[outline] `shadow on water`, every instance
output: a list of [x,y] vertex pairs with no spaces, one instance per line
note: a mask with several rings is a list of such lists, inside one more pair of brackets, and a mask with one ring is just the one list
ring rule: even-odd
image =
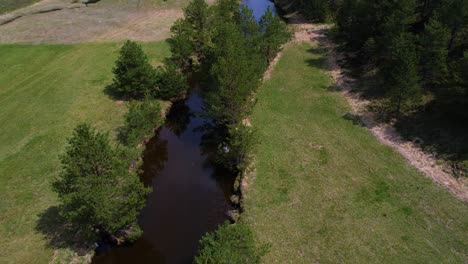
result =
[[202,147],[202,141],[205,131],[199,128],[209,121],[198,113],[203,112],[203,101],[195,89],[186,101],[176,102],[167,117],[166,125],[157,132],[154,138],[148,142],[144,153],[141,179],[147,185],[152,186],[153,192],[148,196],[146,206],[142,211],[139,219],[139,223],[143,230],[143,236],[130,246],[120,247],[111,247],[101,246],[93,260],[94,263],[191,263],[198,249],[198,242],[205,233],[213,230],[227,219],[225,214],[230,208],[229,198],[232,192],[234,177],[227,171],[214,167],[209,158],[211,154],[209,150]]

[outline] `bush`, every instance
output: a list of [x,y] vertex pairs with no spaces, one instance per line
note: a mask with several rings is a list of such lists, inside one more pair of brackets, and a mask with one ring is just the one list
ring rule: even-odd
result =
[[158,68],[158,75],[156,96],[164,100],[170,100],[179,97],[188,90],[188,85],[186,77],[180,72],[179,73],[178,67],[173,63],[169,62],[163,67]]
[[233,125],[228,127],[227,132],[224,143],[220,145],[218,152],[217,159],[215,161],[222,165],[226,168],[232,171],[241,171],[245,170],[250,163],[250,156],[254,148],[258,143],[258,139],[254,131],[251,127],[246,126],[243,124],[238,125]]
[[156,72],[150,64],[147,56],[142,49],[140,45],[135,42],[127,41],[120,50],[120,55],[113,70],[114,76],[112,87],[115,93],[121,96],[132,98],[143,98],[145,95],[150,94],[156,85]]
[[144,137],[151,133],[154,128],[162,124],[161,111],[159,103],[153,99],[146,98],[145,100],[141,101],[131,101],[129,105],[129,109],[125,116],[125,123],[124,127],[120,130],[120,138],[123,143],[128,146],[134,146],[143,141]]
[[200,244],[201,249],[196,257],[194,262],[197,264],[242,264],[247,263],[251,264],[260,263],[263,256],[267,253],[268,249],[266,245],[257,246],[252,232],[246,224],[240,223],[232,225],[226,222],[215,231],[207,234],[201,239]]
[[128,171],[128,163],[118,158],[121,152],[111,147],[108,134],[99,132],[87,124],[81,124],[75,128],[65,154],[61,157],[62,167],[60,177],[53,185],[60,198],[63,217],[73,225],[80,228],[82,234],[94,234],[93,230],[98,230],[113,234],[126,227],[135,224],[139,213],[145,203],[145,196],[150,190],[143,185],[136,174]]

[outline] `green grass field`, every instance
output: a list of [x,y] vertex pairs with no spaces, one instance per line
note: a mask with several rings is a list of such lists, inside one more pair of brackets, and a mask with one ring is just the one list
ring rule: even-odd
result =
[[1,0],[0,3],[0,15],[14,10],[28,6],[39,1],[40,0]]
[[[88,121],[100,128],[113,131],[124,122],[122,116],[126,109],[125,104],[114,101],[103,92],[112,79],[111,71],[121,44],[88,44],[84,45],[0,45],[0,207],[0,263],[48,263],[54,255],[54,249],[37,229],[39,214],[57,203],[56,195],[51,191],[51,183],[58,174],[60,166],[58,156],[64,149],[66,142],[73,129],[79,122]],[[152,64],[156,64],[169,55],[169,49],[164,42],[143,44],[143,46],[152,59]]]
[[244,218],[250,224],[260,241],[270,243],[272,247],[263,263],[468,263],[468,206],[450,195],[447,191],[422,175],[391,149],[381,144],[364,128],[343,117],[350,109],[340,93],[329,91],[331,80],[324,72],[325,63],[323,52],[307,44],[293,44],[287,47],[272,76],[261,88],[252,118],[252,125],[258,129],[261,142],[257,154],[257,175],[246,195],[246,212]]

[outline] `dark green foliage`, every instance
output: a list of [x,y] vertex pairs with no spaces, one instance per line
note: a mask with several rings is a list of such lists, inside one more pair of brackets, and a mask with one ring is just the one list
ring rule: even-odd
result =
[[218,227],[216,231],[207,234],[200,240],[200,250],[193,263],[200,264],[241,264],[248,263],[250,264],[261,263],[261,257],[267,253],[268,249],[267,245],[257,246],[253,233],[247,225],[242,223],[231,225],[228,222]]
[[113,86],[116,92],[122,96],[130,98],[141,98],[150,93],[154,89],[156,78],[154,70],[150,64],[147,56],[142,49],[140,45],[135,42],[127,41],[122,47],[120,51],[120,55],[113,70],[114,75]]
[[421,38],[421,42],[422,52],[421,57],[422,75],[425,85],[429,88],[434,88],[443,85],[447,83],[448,73],[448,67],[447,63],[448,59],[448,46],[450,35],[449,30],[435,18],[432,18],[427,24]]
[[260,29],[263,34],[260,48],[263,55],[266,59],[268,64],[280,50],[282,44],[286,43],[290,39],[292,35],[285,23],[283,23],[279,17],[273,14],[269,7],[268,9],[260,21]]
[[209,42],[210,36],[209,38],[208,25],[208,6],[205,0],[192,0],[189,4],[184,10],[185,18],[184,22],[191,28],[191,42],[193,46],[195,57],[200,61],[202,60],[204,55],[203,53],[205,45]]
[[157,83],[156,96],[161,99],[166,100],[176,99],[185,93],[188,89],[188,83],[186,78],[184,74],[180,72],[176,64],[169,60],[163,67],[158,68],[157,72]]
[[292,13],[297,12],[301,13],[304,17],[315,22],[329,22],[333,20],[336,14],[337,10],[337,5],[342,1],[338,0],[303,0],[297,1],[279,0],[275,0],[274,2],[288,13]]
[[[185,10],[185,18],[178,21],[173,31],[173,36],[169,43],[174,52],[182,47],[187,47],[183,52],[176,52],[171,59],[184,72],[191,70],[196,72],[198,76],[203,76],[207,83],[202,91],[205,103],[205,114],[212,119],[214,124],[220,132],[216,138],[219,139],[217,148],[219,152],[215,160],[231,170],[240,171],[245,166],[249,150],[248,146],[253,145],[253,133],[241,123],[248,116],[255,103],[255,94],[267,66],[280,50],[282,45],[290,39],[291,33],[284,22],[269,10],[262,18],[260,22],[256,21],[251,10],[245,6],[239,7],[238,0],[218,0],[216,4],[209,7],[201,0],[192,0]],[[169,80],[172,78],[161,78]]]
[[464,0],[387,0],[381,1],[359,0],[343,0],[339,5],[336,19],[338,28],[338,40],[343,42],[341,47],[355,55],[347,61],[356,73],[363,75],[368,80],[382,84],[361,87],[365,96],[373,96],[380,100],[391,102],[390,112],[397,113],[399,121],[398,129],[410,139],[423,138],[425,147],[431,151],[437,150],[440,158],[450,158],[453,171],[460,171],[468,157],[465,149],[450,143],[451,138],[463,143],[460,135],[467,134],[468,114],[468,93],[466,57],[468,46],[468,2]]
[[140,181],[135,173],[129,172],[127,163],[119,158],[121,152],[111,147],[108,134],[99,132],[87,124],[81,124],[75,128],[73,135],[69,140],[69,144],[65,154],[61,157],[62,167],[60,178],[54,185],[54,189],[58,193],[63,209],[63,216],[71,223],[79,227],[83,233],[88,234],[96,229],[114,234],[119,230],[135,223],[140,209],[144,206],[145,196],[149,191]]
[[250,158],[253,151],[255,147],[258,143],[258,139],[254,131],[251,127],[242,124],[228,127],[228,136],[226,139],[226,149],[229,151],[224,151],[220,157],[224,158],[223,164],[229,168],[234,171],[244,171],[251,162]]
[[184,73],[191,69],[193,61],[192,56],[194,52],[194,44],[192,41],[193,30],[188,23],[187,23],[182,19],[177,19],[171,28],[172,37],[167,40],[170,46],[172,57],[171,55],[171,59]]
[[135,146],[143,141],[145,137],[151,134],[154,129],[162,124],[161,109],[159,103],[153,99],[147,98],[142,101],[131,101],[129,105],[129,109],[125,116],[125,123],[124,127],[120,130],[120,137],[124,144],[128,146]]
[[389,48],[390,52],[389,65],[382,70],[385,74],[386,84],[389,88],[388,92],[392,109],[396,114],[398,116],[403,108],[407,107],[412,103],[417,103],[421,96],[421,89],[419,83],[419,78],[417,66],[418,58],[412,36],[408,33],[404,33],[392,40],[392,42]]
[[214,47],[211,51],[211,59],[212,63],[210,73],[214,86],[205,94],[206,108],[208,114],[215,119],[218,124],[227,125],[239,123],[243,118],[247,116],[253,105],[252,97],[254,92],[258,87],[261,76],[262,64],[261,57],[250,50],[245,37],[236,24],[232,23],[222,23],[217,28],[216,35],[213,36]]

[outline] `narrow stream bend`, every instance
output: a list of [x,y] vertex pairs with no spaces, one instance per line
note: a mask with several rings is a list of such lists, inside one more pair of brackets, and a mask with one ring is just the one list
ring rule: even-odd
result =
[[[227,220],[226,213],[230,208],[229,198],[232,192],[234,180],[234,176],[224,171],[215,168],[210,162],[208,158],[211,154],[208,149],[202,147],[202,137],[206,136],[201,128],[208,120],[198,115],[203,110],[203,100],[195,88],[185,101],[175,103],[167,117],[166,123],[147,144],[143,159],[143,173],[141,177],[145,184],[152,186],[153,192],[148,196],[146,205],[139,218],[139,223],[144,233],[133,245],[120,247],[100,248],[93,260],[94,264],[137,263],[173,263],[177,264],[186,263],[192,263],[198,249],[199,240],[207,232],[215,230],[217,226]],[[269,7],[275,12],[275,5],[268,0],[243,0],[243,4],[251,8],[256,19],[259,20]]]
[[233,177],[225,172],[215,169],[208,160],[208,153],[202,153],[201,140],[204,132],[200,128],[207,120],[196,115],[202,111],[203,102],[197,91],[192,91],[188,99],[174,104],[167,118],[166,125],[147,143],[144,157],[142,181],[153,187],[153,192],[148,196],[146,205],[139,218],[139,222],[144,234],[133,245],[111,248],[98,253],[93,259],[93,263],[191,263],[198,249],[198,243],[203,234],[213,230],[227,219],[225,213],[230,207],[228,202],[233,184]]

